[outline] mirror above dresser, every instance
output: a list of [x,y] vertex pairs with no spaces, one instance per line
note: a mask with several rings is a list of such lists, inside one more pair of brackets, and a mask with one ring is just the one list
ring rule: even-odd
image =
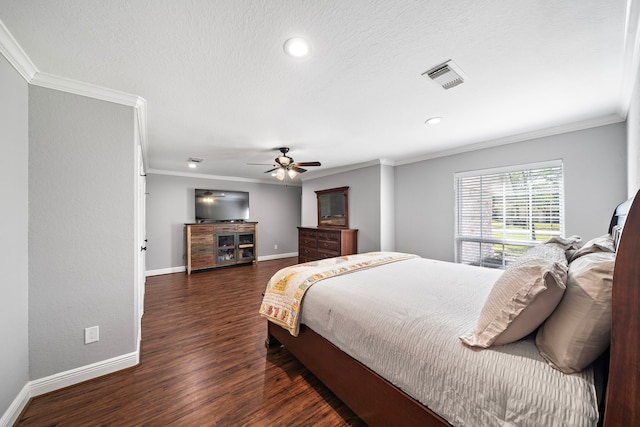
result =
[[317,196],[318,227],[328,227],[349,228],[348,203],[348,192],[349,186],[315,191]]

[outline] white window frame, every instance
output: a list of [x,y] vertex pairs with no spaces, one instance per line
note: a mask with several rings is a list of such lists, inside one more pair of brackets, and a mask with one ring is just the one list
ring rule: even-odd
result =
[[[522,246],[525,247],[531,247],[537,244],[534,240],[511,240],[503,238],[495,238],[484,236],[461,235],[460,230],[461,219],[459,213],[459,183],[461,179],[472,177],[480,177],[492,175],[508,174],[508,173],[559,167],[561,171],[559,183],[559,229],[557,233],[560,236],[564,236],[565,219],[564,216],[565,211],[564,206],[564,170],[562,160],[554,160],[550,161],[509,166],[507,167],[493,168],[461,172],[454,173],[455,226],[454,244],[455,250],[455,262],[458,263],[464,262],[461,260],[462,242],[475,242],[489,244]],[[508,263],[503,251],[502,258],[502,262],[500,266],[493,264],[492,267],[506,268]],[[484,266],[484,261],[481,256],[477,263],[473,264]]]

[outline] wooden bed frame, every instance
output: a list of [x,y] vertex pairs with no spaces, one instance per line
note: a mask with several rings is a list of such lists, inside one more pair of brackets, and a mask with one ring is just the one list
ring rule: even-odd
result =
[[[364,421],[371,426],[447,426],[448,422],[339,349],[309,328],[303,325],[297,338],[281,327],[268,322],[267,347],[281,344],[290,352]],[[634,426],[640,425],[640,195],[629,208],[624,229],[618,248],[614,272],[612,304],[613,312],[608,381],[606,390],[604,417],[601,421],[605,427]],[[615,209],[610,228],[617,222],[617,215],[626,213]]]

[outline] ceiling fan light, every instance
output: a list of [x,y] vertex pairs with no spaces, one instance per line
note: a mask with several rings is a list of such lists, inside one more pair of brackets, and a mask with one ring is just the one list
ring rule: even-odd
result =
[[277,160],[279,164],[283,166],[287,166],[290,164],[291,158],[287,156],[279,156]]
[[294,179],[298,174],[298,172],[292,169],[289,169],[287,172],[288,175],[290,179]]
[[276,172],[276,178],[281,181],[284,180],[285,176],[285,169],[283,168],[279,168]]

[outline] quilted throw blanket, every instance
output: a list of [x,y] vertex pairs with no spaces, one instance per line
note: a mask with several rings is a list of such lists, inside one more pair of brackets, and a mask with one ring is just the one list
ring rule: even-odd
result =
[[299,332],[299,318],[303,298],[306,291],[315,283],[321,280],[367,268],[398,261],[418,257],[417,255],[392,252],[368,252],[370,253],[359,254],[326,259],[304,263],[281,269],[269,280],[259,313],[270,321],[281,326],[289,331],[293,336],[297,336]]

